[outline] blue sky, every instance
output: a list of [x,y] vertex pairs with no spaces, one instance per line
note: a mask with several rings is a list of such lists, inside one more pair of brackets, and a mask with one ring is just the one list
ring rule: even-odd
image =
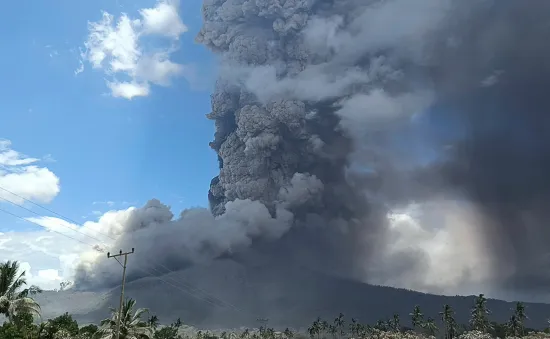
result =
[[[213,54],[193,41],[201,25],[200,1],[158,2],[154,0],[42,1],[21,0],[7,4],[0,16],[4,29],[0,29],[0,40],[10,51],[0,54],[0,72],[2,76],[0,110],[3,118],[0,127],[0,137],[3,141],[0,158],[0,183],[74,220],[97,220],[99,214],[111,209],[121,209],[142,204],[155,197],[172,206],[176,214],[186,207],[207,205],[207,192],[210,180],[218,171],[215,153],[207,146],[214,133],[213,123],[205,118],[210,109],[210,89],[215,72]],[[89,22],[105,26],[103,10],[111,15],[113,22],[111,37],[119,49],[94,66],[98,56],[110,47],[108,43],[89,40],[92,33]],[[39,232],[39,227],[0,212],[0,232]],[[115,24],[127,17],[137,38],[134,45],[136,53],[130,58],[121,54],[128,53],[127,36],[117,31]],[[130,98],[132,91],[128,88],[115,92],[107,83],[126,82],[148,88],[147,93]],[[26,218],[33,214],[1,201],[1,208]],[[32,166],[42,174],[29,174],[27,166]],[[22,205],[43,214],[48,214],[27,204]],[[0,259],[7,255],[0,245]],[[55,178],[59,179],[58,193],[55,187]],[[6,183],[10,180],[23,180],[23,184],[15,182]],[[12,163],[7,163],[7,155],[11,155]],[[34,175],[31,181],[25,174]],[[14,200],[4,194],[0,197]],[[116,67],[117,60],[124,63]]]
[[[60,178],[61,191],[49,205],[52,209],[76,219],[98,209],[91,204],[95,201],[105,201],[142,203],[153,196],[178,208],[195,205],[206,205],[209,180],[217,171],[215,154],[207,146],[213,135],[213,124],[203,116],[209,112],[209,88],[191,89],[189,83],[182,77],[173,79],[170,87],[152,86],[149,96],[130,99],[112,97],[105,83],[106,74],[84,62],[84,71],[76,76],[74,72],[79,68],[80,51],[88,35],[87,22],[101,20],[102,11],[107,11],[117,18],[123,12],[138,19],[138,9],[155,6],[155,1],[110,1],[78,2],[57,1],[49,2],[23,1],[12,3],[2,16],[2,21],[10,30],[2,30],[0,37],[4,44],[12,46],[11,52],[0,55],[0,72],[6,80],[1,88],[3,95],[0,106],[5,121],[0,127],[0,136],[12,141],[12,149],[29,156],[38,158],[49,154],[56,161],[43,164]],[[179,12],[189,31],[181,35],[178,48],[171,56],[172,61],[183,64],[194,64],[198,72],[205,69],[204,82],[211,74],[212,56],[207,50],[193,41],[200,26],[200,1],[188,1],[181,4]],[[26,20],[9,13],[25,13]],[[3,229],[10,223],[0,216]]]

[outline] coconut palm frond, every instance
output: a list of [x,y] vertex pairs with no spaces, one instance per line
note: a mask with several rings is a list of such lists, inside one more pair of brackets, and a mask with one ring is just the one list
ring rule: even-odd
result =
[[[122,311],[120,317],[120,339],[149,339],[153,338],[154,330],[150,322],[143,320],[142,316],[149,312],[147,308],[140,308],[134,311],[136,301],[132,299],[128,299],[123,304]],[[118,310],[111,308],[111,318],[105,319],[99,324],[101,325],[98,339],[111,339],[115,333],[119,316]]]
[[40,288],[36,286],[31,286],[27,289],[20,289],[28,284],[25,278],[25,271],[21,272],[19,263],[16,261],[8,261],[0,264],[0,313],[12,320],[17,314],[26,313],[40,317],[40,307],[36,301],[29,296],[42,292]]

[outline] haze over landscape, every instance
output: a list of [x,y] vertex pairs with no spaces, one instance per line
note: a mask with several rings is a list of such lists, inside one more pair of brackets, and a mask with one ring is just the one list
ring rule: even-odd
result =
[[[2,111],[8,121],[0,126],[0,218],[0,259],[20,260],[30,282],[50,291],[69,280],[72,288],[62,292],[47,292],[36,299],[52,316],[68,309],[86,322],[104,318],[108,304],[116,302],[122,269],[105,252],[136,249],[128,264],[128,294],[168,317],[182,317],[202,326],[235,326],[251,320],[250,314],[263,314],[278,323],[301,325],[313,317],[343,311],[361,314],[370,321],[378,317],[353,300],[370,300],[372,306],[399,299],[386,313],[407,313],[416,303],[469,305],[470,299],[449,299],[376,285],[447,296],[479,294],[510,301],[550,302],[548,205],[550,189],[550,103],[545,92],[550,84],[548,1],[432,0],[207,0],[199,2],[169,0],[132,2],[119,0],[84,4],[37,4],[27,1],[11,4],[13,11],[25,11],[34,20],[28,28],[8,17],[2,19],[16,26],[17,39],[3,34],[1,38],[16,45],[12,54],[3,55],[2,70],[15,83],[3,85]],[[549,305],[533,305],[532,324],[541,325],[550,313]],[[510,305],[491,300],[504,320]],[[25,72],[20,76],[12,65],[25,59]]]

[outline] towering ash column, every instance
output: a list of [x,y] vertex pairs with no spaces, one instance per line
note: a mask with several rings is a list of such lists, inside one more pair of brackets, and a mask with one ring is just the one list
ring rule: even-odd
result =
[[[550,125],[547,112],[550,108],[546,93],[550,83],[549,47],[544,38],[550,31],[547,1],[363,0],[207,0],[203,7],[204,24],[197,40],[219,55],[221,70],[208,117],[216,122],[216,133],[212,145],[220,159],[220,175],[212,180],[209,196],[213,214],[223,214],[225,202],[237,199],[260,200],[274,216],[278,207],[293,213],[297,224],[324,225],[326,229],[351,230],[346,248],[360,247],[380,254],[392,246],[391,234],[386,232],[385,209],[436,199],[460,200],[475,207],[476,225],[467,236],[483,240],[493,285],[532,287],[550,283],[550,277],[542,274],[548,247],[536,239],[550,239],[549,219],[541,205],[550,195],[549,171]],[[422,275],[432,263],[416,252],[396,254],[377,275],[407,277]],[[414,122],[423,119],[432,122],[421,133],[413,128]],[[471,279],[473,272],[464,272],[464,280]],[[415,149],[421,139],[424,149]]]

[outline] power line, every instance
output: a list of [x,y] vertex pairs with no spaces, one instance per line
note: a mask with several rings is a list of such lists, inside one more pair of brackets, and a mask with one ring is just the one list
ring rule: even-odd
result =
[[[0,190],[4,191],[13,195],[31,204],[47,211],[65,220],[75,224],[79,226],[80,223],[70,218],[64,216],[54,211],[31,200],[20,195],[5,188],[0,186]],[[101,232],[97,231],[97,233],[108,237],[112,239],[113,240],[117,240],[106,234],[102,234]]]
[[[227,302],[224,301],[214,296],[210,295],[206,292],[202,292],[205,296],[219,302],[217,303],[213,302],[213,301],[200,296],[192,292],[193,291],[186,290],[159,277],[154,275],[149,271],[138,266],[137,269],[146,274],[146,276],[155,279],[159,280],[164,283],[199,300],[203,301],[213,306],[218,307],[226,307],[226,305],[233,309],[245,314],[245,312]],[[0,211],[4,212],[10,215],[41,227],[44,228],[43,226],[39,224],[26,219],[26,218],[19,216],[0,208]],[[81,241],[81,240],[74,238],[62,233],[49,229],[48,230],[52,231],[61,235],[80,242],[91,247],[95,250],[98,250],[91,245]],[[118,287],[115,287],[101,295],[101,298],[106,296],[121,285],[119,283]],[[192,290],[194,289],[200,291],[201,289],[188,285],[182,284],[186,287]],[[56,259],[60,259],[53,255],[47,253],[42,253]],[[158,270],[154,268],[151,268],[158,273],[163,273]],[[122,266],[122,263],[118,263]]]
[[29,220],[26,218],[15,214],[8,211],[4,209],[0,208],[0,211],[27,222],[34,224],[42,228],[45,228],[50,231],[69,238],[73,240],[77,241],[85,245],[90,246],[96,250],[98,249],[93,246],[79,239],[70,236],[61,232],[59,232],[50,228],[47,228],[33,221]]
[[[151,274],[151,272],[138,267],[139,270],[181,291],[197,298],[198,299],[219,307],[229,307],[244,314],[244,312],[235,306],[217,297],[210,294],[206,291],[188,284],[182,283],[183,286],[195,291],[187,291],[179,287]],[[63,220],[79,225],[79,223],[54,211],[34,202],[0,186],[0,190],[7,192],[16,196],[23,200],[52,213],[58,216]],[[104,252],[96,247],[89,244],[81,240],[60,232],[47,228],[49,230],[53,232],[77,241],[88,246],[91,246],[95,251]],[[80,231],[79,229],[73,229],[66,225],[60,224],[60,226],[69,228],[71,230],[78,233],[100,242],[103,246],[107,246],[103,241]],[[8,214],[41,227],[45,227],[44,226],[20,216],[0,208],[0,211]],[[35,215],[43,216],[14,202],[4,198],[0,197],[1,199],[35,214]],[[155,263],[166,270],[170,273],[175,272],[160,263]],[[196,291],[201,292],[204,296],[217,302],[218,303],[214,303],[210,300],[204,298],[197,295]],[[118,240],[109,235],[93,230],[97,233],[105,236],[115,241]],[[153,270],[162,274],[162,272],[154,267],[152,267]]]
[[[149,271],[138,266],[136,268],[142,272],[148,277],[159,280],[164,283],[182,292],[216,307],[229,307],[241,313],[247,313],[237,307],[215,296],[209,294],[205,291],[199,288],[185,284],[181,284],[191,290],[186,290],[159,277],[154,275]],[[75,238],[69,236],[63,233],[50,229],[48,230],[86,245],[97,251],[97,248],[87,243]],[[0,211],[38,226],[43,227],[42,225],[0,208]],[[192,291],[193,290],[203,291],[204,297],[202,297]],[[53,258],[58,259],[60,258],[47,253],[42,253]],[[102,294],[101,297],[107,296],[114,288],[109,291]],[[158,273],[162,273],[161,271],[156,269],[153,267],[152,269]],[[175,272],[167,269],[169,274]],[[122,267],[122,263],[118,262],[121,265]],[[173,279],[171,280],[175,281],[177,280]],[[216,301],[218,302],[213,302],[212,300]]]
[[[47,211],[57,216],[66,221],[68,221],[76,225],[80,223],[76,221],[57,212],[56,212],[20,195],[0,186],[0,190],[4,191]],[[207,296],[214,299],[219,299],[206,291],[197,287],[194,287],[185,283],[184,281],[183,285],[191,289],[201,292]],[[19,205],[14,202],[4,198],[0,197],[0,199],[4,200],[16,206],[24,209],[36,215],[42,216],[36,212]],[[105,247],[107,246],[102,240],[98,239],[80,231],[81,230],[71,229],[74,231],[82,234],[101,243]],[[93,231],[110,239],[116,241],[117,239],[107,234],[100,232],[94,229]],[[160,263],[155,263],[159,266],[168,272],[163,274],[175,272]],[[235,305],[219,300],[226,304],[230,307],[236,309]],[[152,269],[158,273],[162,273],[161,271],[156,269],[153,266]]]
[[[3,197],[0,197],[0,201],[1,200],[5,201],[19,208],[23,209],[32,213],[38,216],[43,217],[42,215],[34,211],[23,206],[19,205],[16,203]],[[103,243],[103,241],[97,238],[80,231],[81,230],[73,229],[65,225],[62,225],[78,233],[80,233],[84,235],[101,243]],[[28,221],[30,220],[26,219],[24,220]],[[45,226],[39,225],[43,227]],[[75,224],[78,225],[78,224],[79,223]]]
[[[32,202],[36,206],[43,208],[46,210],[51,212],[65,220],[73,223],[78,224],[77,222],[71,219],[44,207],[31,201],[27,199],[27,201]],[[181,282],[180,283],[186,287],[201,292],[206,296],[210,298],[217,299],[217,297],[211,295],[207,292],[197,287],[192,286]],[[16,206],[35,214],[35,215],[42,216],[42,215],[34,211],[2,197],[0,199],[10,203]],[[76,232],[84,235],[101,243],[104,247],[108,246],[102,240],[80,231],[76,229],[70,229]],[[164,269],[169,272],[163,273],[165,274],[175,272],[160,263],[155,263]],[[224,301],[219,300],[222,305],[225,304],[232,308],[237,309],[236,306]],[[118,240],[117,239],[106,234],[96,231],[96,233],[103,235],[115,241]],[[153,267],[151,269],[157,272],[162,274],[162,272]],[[13,193],[12,192],[1,187],[0,189],[9,193]],[[26,199],[14,193],[13,194],[23,199]],[[25,220],[30,222],[27,218]],[[121,262],[118,263],[123,266]]]
[[[47,211],[57,216],[66,221],[68,221],[76,225],[80,223],[76,221],[57,212],[56,212],[20,195],[0,186],[0,190],[4,191]],[[208,297],[215,299],[219,299],[206,291],[197,287],[194,287],[185,283],[185,280],[183,284],[188,288],[193,289],[202,293]],[[0,197],[0,199],[4,200],[16,206],[24,209],[36,215],[42,216],[36,212],[19,205],[14,202],[4,198]],[[82,234],[101,243],[105,247],[107,246],[103,241],[95,237],[89,235],[76,229],[71,229],[74,231]],[[93,231],[110,239],[116,241],[117,239],[107,234],[100,232],[94,229]],[[155,263],[159,266],[168,272],[163,274],[175,272],[160,263]],[[236,309],[235,305],[220,300],[222,304],[226,304],[230,307]],[[162,273],[161,271],[156,269],[153,266],[152,269],[158,273]]]
[[[80,222],[74,220],[61,214],[50,209],[20,195],[0,186],[0,190],[4,191],[13,195],[25,201],[34,205],[55,215],[66,221],[68,221],[76,225],[80,225]],[[37,213],[20,205],[1,197],[0,198],[9,202],[15,205],[31,212],[37,214]],[[93,230],[97,233],[104,236],[116,241],[116,239],[110,235],[101,232],[96,230]],[[95,240],[102,241],[97,239]]]
[[[146,275],[158,280],[179,290],[200,300],[208,303],[214,306],[219,307],[226,307],[228,306],[236,311],[243,312],[243,311],[232,305],[216,297],[205,292],[203,292],[204,296],[214,300],[219,303],[215,303],[210,300],[203,297],[194,292],[183,289],[159,277],[155,276],[149,271],[138,266],[137,269],[145,273]],[[85,245],[90,246],[93,250],[99,251],[97,248],[79,239],[69,236],[66,234],[47,228],[48,230],[71,239],[79,242]],[[44,228],[44,226],[20,216],[0,208],[0,211],[20,219]],[[200,290],[200,289],[187,285],[183,285],[191,289]],[[152,269],[159,273],[163,273],[153,267]]]

